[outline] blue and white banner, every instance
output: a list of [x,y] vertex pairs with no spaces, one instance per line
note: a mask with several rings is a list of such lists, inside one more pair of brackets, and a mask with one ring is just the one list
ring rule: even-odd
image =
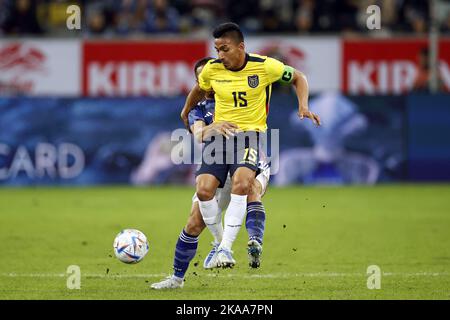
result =
[[[197,164],[175,164],[170,157],[178,143],[171,138],[173,131],[184,127],[179,117],[185,98],[14,98],[0,98],[0,185],[79,185],[106,184],[193,184]],[[334,93],[325,93],[310,98],[310,109],[320,115],[323,125],[317,128],[308,119],[300,120],[297,115],[296,96],[276,93],[272,97],[268,123],[270,129],[279,129],[279,147],[276,154],[271,155],[278,165],[276,174],[271,176],[271,183],[276,185],[301,184],[369,184],[416,179],[450,179],[449,169],[450,157],[450,125],[450,96],[419,96],[349,97]],[[423,117],[423,109],[432,110],[438,117]]]

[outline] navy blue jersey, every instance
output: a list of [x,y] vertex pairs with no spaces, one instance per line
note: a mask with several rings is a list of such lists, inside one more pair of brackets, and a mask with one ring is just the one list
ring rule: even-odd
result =
[[192,109],[191,110],[188,115],[189,124],[190,128],[196,121],[201,121],[205,122],[205,125],[210,125],[213,121],[214,118],[215,102],[213,99],[207,99],[205,100],[200,102]]

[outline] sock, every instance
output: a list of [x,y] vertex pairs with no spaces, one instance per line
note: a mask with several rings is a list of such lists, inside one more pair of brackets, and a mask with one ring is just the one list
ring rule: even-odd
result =
[[199,201],[199,207],[205,224],[213,236],[215,243],[221,243],[223,237],[223,233],[222,218],[220,209],[217,201],[214,196],[213,199],[206,201]]
[[249,240],[257,240],[262,246],[264,233],[265,225],[265,210],[262,202],[252,202],[247,204],[246,228],[249,236]]
[[174,268],[174,276],[183,279],[186,272],[188,268],[190,262],[194,257],[196,253],[198,244],[198,236],[192,236],[186,233],[183,229],[179,236],[176,246],[175,253],[173,268]]
[[229,205],[226,211],[224,222],[225,222],[225,226],[222,241],[219,248],[224,248],[228,250],[231,250],[232,245],[236,238],[242,224],[244,217],[246,213],[246,207],[247,195],[240,196],[242,195],[231,194],[231,197]]

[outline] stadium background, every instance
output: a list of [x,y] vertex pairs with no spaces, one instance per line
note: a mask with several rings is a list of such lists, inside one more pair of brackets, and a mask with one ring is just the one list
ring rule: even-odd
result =
[[[118,229],[132,225],[149,234],[156,248],[156,228],[148,214],[164,215],[166,211],[174,213],[168,225],[161,253],[171,251],[178,232],[187,217],[194,180],[195,165],[173,165],[170,160],[172,130],[183,127],[179,115],[187,93],[194,83],[193,70],[194,62],[205,56],[215,56],[210,33],[216,24],[227,21],[239,22],[244,32],[247,51],[275,57],[305,73],[311,86],[310,109],[321,116],[324,125],[318,129],[296,117],[296,97],[289,87],[276,85],[270,102],[269,127],[280,129],[279,173],[271,179],[271,191],[265,200],[279,220],[268,222],[268,242],[279,238],[270,224],[284,225],[283,219],[300,225],[298,234],[302,236],[302,221],[295,220],[297,209],[317,214],[311,204],[295,203],[296,196],[316,198],[319,207],[328,200],[318,198],[323,194],[359,204],[334,208],[337,212],[346,211],[347,224],[337,221],[347,233],[349,226],[366,227],[361,220],[369,210],[364,206],[376,197],[397,196],[398,202],[379,204],[378,211],[382,211],[380,225],[389,228],[385,212],[395,213],[400,227],[410,216],[410,208],[417,205],[417,219],[426,219],[437,238],[424,245],[409,228],[403,246],[412,240],[421,242],[423,252],[434,253],[426,265],[409,272],[438,272],[436,282],[443,286],[437,294],[431,287],[413,287],[414,296],[402,291],[403,297],[449,298],[448,253],[449,203],[450,153],[450,4],[446,1],[390,1],[266,0],[240,1],[176,0],[60,1],[2,0],[0,6],[0,189],[3,237],[17,241],[29,233],[36,216],[43,214],[48,228],[64,228],[58,217],[59,211],[70,210],[75,217],[84,210],[73,190],[80,193],[80,199],[107,199],[100,210],[123,210],[109,215],[93,212],[92,225],[113,219],[108,230],[86,242],[110,242]],[[1,264],[2,278],[11,286],[1,297],[35,297],[22,294],[7,275],[18,270],[27,273],[27,259],[16,257],[13,264]],[[78,4],[81,9],[82,30],[67,30],[68,4]],[[368,30],[366,8],[373,3],[381,7],[381,30]],[[285,296],[275,286],[271,292],[256,298],[310,298],[293,290]],[[167,202],[154,207],[155,196],[169,201],[174,194],[183,206],[171,209]],[[123,197],[125,204],[138,197],[139,212],[122,204],[114,208],[115,199]],[[166,253],[155,272],[169,269],[171,256]],[[13,228],[22,214],[29,215],[28,227]],[[394,234],[372,233],[388,246]],[[336,294],[337,298],[377,297],[358,292],[354,295]],[[312,262],[310,272],[323,271],[323,264]],[[55,202],[45,208],[39,206],[40,198]],[[423,196],[436,206],[429,208],[419,199]],[[322,213],[316,221],[326,223],[330,217]],[[328,190],[329,185],[357,185]],[[404,258],[407,266],[412,256],[420,261],[419,253]],[[88,189],[66,189],[59,186],[82,186]],[[54,298],[66,295],[59,292],[43,297]],[[332,239],[320,236],[326,248]],[[329,297],[318,290],[312,297]],[[406,197],[411,201],[402,207],[401,200]],[[130,188],[126,185],[147,186],[143,189]],[[388,292],[386,298],[396,298],[395,292]],[[109,185],[121,185],[121,189],[110,189]],[[265,262],[271,261],[269,246]],[[55,233],[35,237],[52,238]],[[360,185],[381,185],[366,189]],[[99,244],[97,249],[104,253],[106,249]],[[42,265],[34,271],[46,272]],[[77,242],[82,250],[85,240]],[[57,272],[64,272],[63,262]],[[302,240],[308,243],[307,232]]]

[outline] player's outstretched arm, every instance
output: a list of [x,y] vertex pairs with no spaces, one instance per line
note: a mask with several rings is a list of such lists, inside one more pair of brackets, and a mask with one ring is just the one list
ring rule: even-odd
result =
[[195,107],[198,103],[204,99],[205,95],[205,91],[204,91],[200,88],[198,84],[195,84],[195,85],[191,90],[186,99],[185,104],[180,115],[183,122],[186,128],[189,129],[189,123],[188,116],[191,109]]
[[309,92],[309,88],[306,76],[302,73],[294,69],[294,74],[292,83],[295,88],[299,104],[299,109],[298,114],[301,119],[308,118],[312,120],[317,126],[321,126],[320,117],[309,110],[308,104]]

